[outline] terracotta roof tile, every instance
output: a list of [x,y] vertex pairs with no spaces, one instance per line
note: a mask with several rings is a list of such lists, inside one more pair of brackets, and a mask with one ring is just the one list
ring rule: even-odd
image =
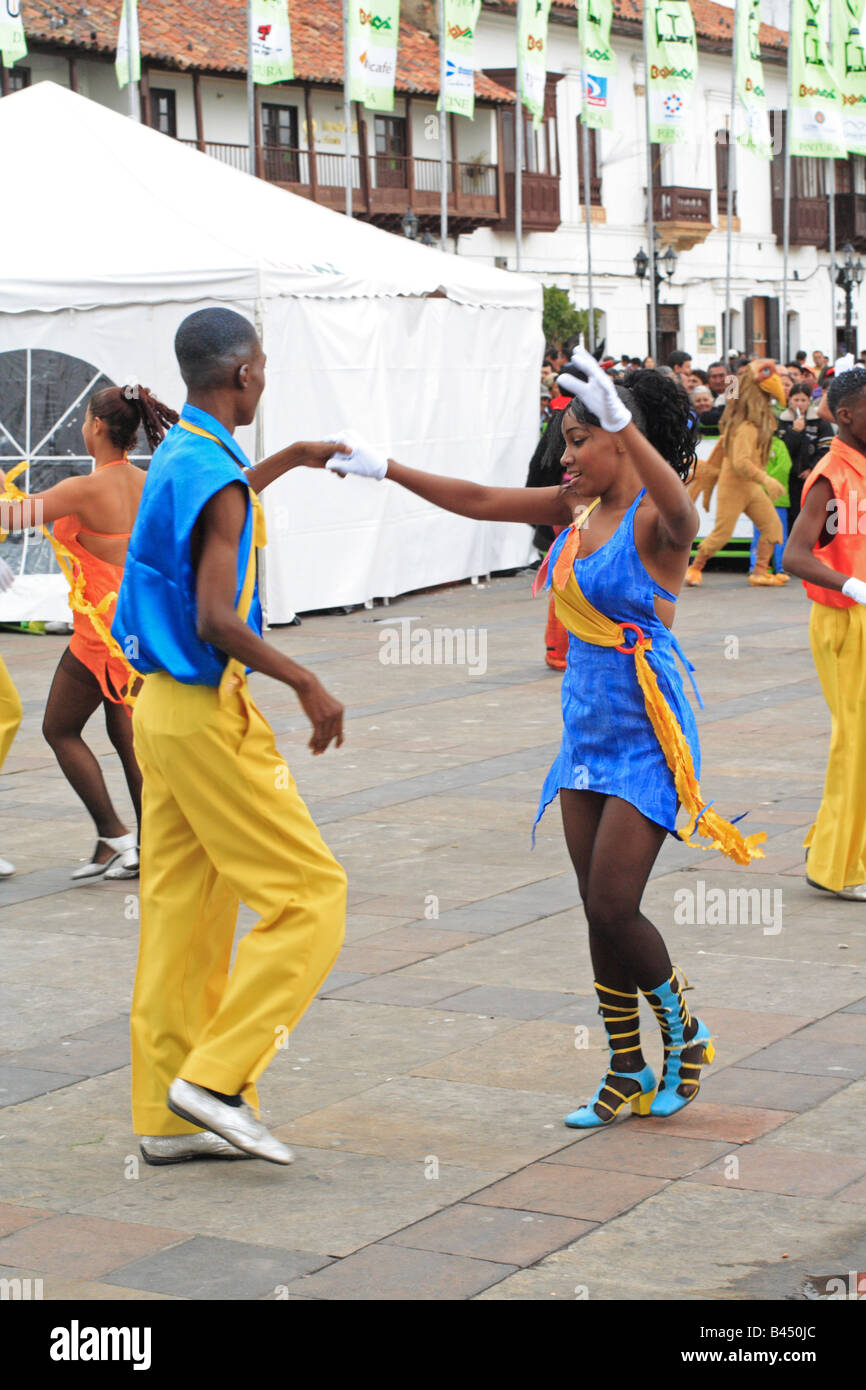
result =
[[[691,0],[698,37],[711,47],[730,48],[733,30],[734,14],[732,9],[709,0]],[[614,33],[639,34],[643,16],[643,0],[614,0]],[[763,48],[782,53],[786,52],[788,36],[786,32],[762,23],[759,39]],[[482,0],[485,10],[507,12],[516,11],[516,0]],[[576,8],[575,0],[554,0],[552,14],[559,12],[564,19]]]
[[[145,57],[183,68],[237,74],[246,73],[246,0],[149,0],[138,0],[142,52]],[[114,55],[122,0],[23,0],[22,11],[27,39]],[[289,0],[296,78],[343,85],[342,0]],[[403,19],[400,26],[396,86],[400,92],[434,94],[439,90],[439,56],[437,39]],[[514,95],[479,71],[475,81],[476,98],[497,103],[514,103]]]

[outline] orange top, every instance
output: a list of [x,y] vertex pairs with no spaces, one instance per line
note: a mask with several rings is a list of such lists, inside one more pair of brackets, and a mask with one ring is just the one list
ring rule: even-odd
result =
[[[96,608],[111,593],[115,597],[103,614],[103,622],[110,629],[116,605],[116,600],[123,574],[123,566],[116,566],[96,556],[81,545],[79,534],[103,535],[107,533],[89,532],[83,528],[78,517],[72,514],[57,519],[54,524],[54,537],[75,556],[75,573],[84,573],[86,599]],[[119,693],[127,684],[130,672],[124,662],[112,654],[87,614],[73,609],[73,637],[69,647],[73,653],[96,677],[105,696],[119,704]],[[132,533],[116,533],[126,538]]]
[[[803,501],[817,478],[824,477],[830,483],[837,505],[835,510],[828,513],[827,529],[831,534],[831,541],[823,547],[818,540],[812,551],[815,557],[830,568],[866,582],[866,456],[835,437],[823,459],[811,472],[802,490]],[[855,601],[838,591],[821,587],[803,580],[806,593],[814,601],[830,607],[843,608],[854,606]]]

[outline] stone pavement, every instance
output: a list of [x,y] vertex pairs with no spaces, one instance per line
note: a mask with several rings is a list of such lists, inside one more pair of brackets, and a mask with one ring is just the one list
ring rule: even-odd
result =
[[[577,893],[553,805],[531,852],[529,833],[540,785],[559,740],[559,678],[542,664],[544,604],[530,602],[526,575],[408,597],[386,608],[310,618],[271,637],[312,669],[350,708],[344,749],[314,760],[305,749],[305,722],[291,693],[257,677],[252,682],[302,790],[350,877],[348,938],[337,968],[261,1084],[264,1118],[298,1155],[288,1170],[257,1162],[147,1168],[130,1129],[127,1017],[136,953],[137,883],[71,888],[68,873],[91,850],[93,834],[40,736],[41,709],[63,639],[0,634],[0,646],[25,700],[25,722],[0,783],[0,852],[16,860],[18,875],[0,886],[2,960],[0,1062],[0,1278],[42,1278],[45,1299],[661,1299],[797,1299],[808,1280],[866,1269],[866,908],[822,897],[805,884],[801,841],[819,801],[830,724],[808,653],[807,604],[795,582],[783,591],[750,590],[741,574],[710,571],[703,589],[682,595],[677,632],[699,671],[705,792],[726,815],[750,809],[749,826],[768,830],[767,857],[747,870],[668,841],[644,901],[696,989],[689,999],[717,1036],[717,1058],[695,1103],[671,1121],[624,1119],[605,1131],[578,1135],[561,1118],[595,1088],[606,1059]],[[486,666],[381,663],[389,628],[406,616],[421,633],[446,628],[486,633]],[[93,737],[119,802],[127,805],[105,732],[94,721]],[[648,1014],[649,1060],[658,1065],[657,1029]]]

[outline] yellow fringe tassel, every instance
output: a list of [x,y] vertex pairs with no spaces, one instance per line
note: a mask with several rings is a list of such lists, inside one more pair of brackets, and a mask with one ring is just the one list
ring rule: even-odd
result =
[[[61,570],[69,586],[69,605],[72,610],[87,616],[112,657],[121,661],[128,673],[126,692],[121,698],[128,706],[133,707],[142,683],[142,676],[132,668],[118,643],[103,620],[103,615],[117,598],[117,593],[113,591],[108,594],[95,606],[84,594],[85,580],[80,560],[44,526],[38,527],[51,545]],[[22,461],[6,474],[6,490],[0,494],[0,501],[28,501],[33,499],[15,485],[15,480],[27,467],[26,461]],[[132,694],[132,685],[136,687]]]
[[[759,845],[767,839],[764,831],[744,838],[736,827],[713,811],[702,798],[689,746],[679,722],[659,688],[657,676],[649,664],[646,653],[652,648],[651,639],[643,638],[634,643],[627,655],[634,655],[638,680],[643,694],[647,713],[674,780],[678,797],[689,819],[688,824],[676,833],[690,847],[704,850],[716,849],[740,864],[747,865],[752,859],[765,857]],[[581,590],[572,569],[563,588],[553,586],[556,614],[567,629],[583,640],[595,645],[617,647],[629,645],[627,627],[613,621],[590,604]],[[709,844],[699,844],[692,838],[696,835],[707,838]]]

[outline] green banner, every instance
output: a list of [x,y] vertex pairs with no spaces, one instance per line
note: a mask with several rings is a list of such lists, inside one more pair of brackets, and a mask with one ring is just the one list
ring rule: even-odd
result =
[[139,30],[138,23],[137,0],[123,0],[117,44],[115,67],[118,86],[123,89],[129,81],[129,68],[127,6],[132,4],[132,38],[133,42],[132,65],[132,81],[139,82],[141,75]]
[[19,59],[27,55],[27,47],[21,13],[21,0],[0,0],[0,57],[4,66],[10,67]]
[[612,104],[614,79],[618,62],[611,46],[610,35],[613,12],[613,0],[577,0],[577,18],[583,76],[582,118],[589,129],[611,129],[613,124]]
[[470,119],[474,119],[474,41],[477,23],[481,7],[481,0],[444,0],[444,35],[445,75],[443,95],[445,111],[464,116]]
[[831,35],[833,65],[839,82],[842,108],[842,123],[843,139],[848,152],[856,154],[866,154],[866,46],[862,31],[866,0],[835,0],[832,9],[832,30]]
[[294,74],[288,0],[251,0],[252,52],[253,81],[257,84],[266,85],[293,80]]
[[356,0],[349,0],[348,17],[350,68],[349,96],[371,110],[390,111],[394,110],[394,90],[399,32],[399,0],[369,0],[371,8],[367,9]]
[[531,112],[534,126],[539,126],[543,123],[545,100],[547,41],[548,20],[552,0],[523,0],[518,35],[518,42],[522,58],[522,90],[520,95],[524,106]]
[[694,110],[694,95],[696,83],[698,56],[694,20],[689,0],[645,0],[645,22],[647,26],[649,60],[646,86],[650,121],[650,141],[656,143],[680,143],[695,139],[698,133]]
[[842,107],[839,83],[831,66],[825,37],[828,0],[791,0],[791,90],[789,94],[790,148],[791,155],[823,158],[844,156],[845,148],[842,127]]
[[739,144],[765,159],[772,159],[772,143],[762,66],[759,35],[761,20],[761,0],[737,0],[735,25],[737,95],[741,110],[734,112],[734,129]]

